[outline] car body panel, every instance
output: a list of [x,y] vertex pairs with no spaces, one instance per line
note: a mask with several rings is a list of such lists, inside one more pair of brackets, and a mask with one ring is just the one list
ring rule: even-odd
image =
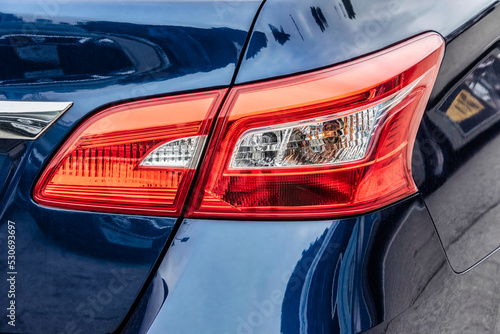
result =
[[[17,323],[15,328],[1,321],[0,332],[44,333],[113,332],[129,311],[163,249],[177,219],[155,217],[68,211],[39,206],[32,199],[32,189],[43,168],[75,127],[92,114],[107,107],[121,102],[187,91],[229,86],[260,1],[221,2],[217,1],[46,1],[21,1],[1,0],[0,8],[0,99],[10,101],[35,101],[72,102],[73,106],[36,140],[0,139],[0,252],[7,254],[8,221],[16,223],[16,307]],[[8,291],[8,283],[4,278],[0,284],[1,291]],[[7,294],[2,294],[0,301],[2,305],[8,304]],[[6,261],[0,267],[5,274],[8,270]]]
[[[464,31],[447,44],[447,50],[433,95],[423,118],[417,139],[414,158],[412,163],[413,171],[423,176],[417,182],[433,219],[452,267],[456,272],[463,272],[469,269],[497,249],[500,245],[499,237],[500,167],[498,144],[500,133],[500,57],[498,25],[500,21],[500,9],[497,5],[480,18],[471,28]],[[456,78],[447,82],[445,78]]]
[[418,195],[375,213],[354,218],[329,221],[260,222],[238,221],[185,220],[138,308],[124,333],[145,333],[154,315],[160,311],[148,333],[339,333],[357,333],[370,328],[406,309],[438,268],[447,262],[426,209]]
[[[0,0],[0,100],[73,102],[73,106],[36,140],[0,139],[0,240],[6,240],[9,220],[17,225],[17,328],[0,323],[0,332],[49,332],[78,333],[118,332],[185,333],[280,332],[285,333],[378,332],[450,331],[468,327],[474,332],[497,329],[495,313],[500,304],[498,254],[479,264],[497,246],[495,218],[487,220],[488,240],[467,235],[457,244],[450,241],[471,224],[469,220],[458,226],[450,217],[439,217],[443,199],[454,205],[448,211],[475,196],[471,202],[480,204],[474,214],[488,214],[498,193],[497,169],[492,168],[498,125],[490,118],[463,141],[449,127],[453,124],[436,122],[436,116],[463,89],[462,82],[496,47],[500,11],[495,0],[468,1],[317,0],[305,1],[266,0],[249,37],[248,33],[263,1],[137,1],[24,1]],[[286,222],[193,220],[58,210],[35,204],[31,193],[38,176],[65,139],[88,116],[119,102],[223,87],[303,72],[341,63],[387,47],[426,31],[436,31],[447,40],[446,54],[416,141],[412,166],[414,177],[422,193],[363,216],[335,220]],[[485,179],[473,193],[463,179],[473,182],[480,171]],[[451,145],[432,139],[442,133],[449,134]],[[7,291],[7,281],[0,283],[0,291]],[[478,158],[480,170],[469,164]],[[5,255],[7,248],[2,242],[0,249]],[[471,272],[455,275],[474,266]],[[484,193],[493,195],[482,201]],[[449,161],[458,161],[452,169]]]
[[[487,255],[456,253],[450,267],[441,245],[447,229],[454,229],[452,220],[443,220],[436,233],[431,216],[419,198],[399,203],[372,215],[381,215],[381,222],[397,231],[393,233],[373,227],[378,224],[366,216],[340,222],[353,225],[336,234],[338,252],[326,257],[323,268],[317,270],[324,275],[322,282],[306,287],[305,281],[317,274],[304,274],[301,280],[301,298],[293,313],[288,312],[288,299],[276,293],[273,311],[267,315],[262,303],[271,300],[274,288],[286,295],[288,284],[296,280],[283,274],[297,268],[285,262],[288,247],[295,247],[293,236],[287,240],[294,246],[278,241],[282,251],[279,255],[263,246],[267,256],[261,256],[261,240],[275,239],[258,231],[265,222],[184,221],[175,240],[188,240],[182,244],[174,242],[128,323],[125,332],[146,332],[151,323],[150,333],[200,332],[255,333],[261,332],[320,333],[357,333],[373,327],[372,333],[417,331],[421,328],[455,328],[468,325],[473,331],[496,327],[495,312],[483,312],[478,298],[483,298],[488,305],[497,305],[500,299],[495,278],[482,279],[481,273],[496,275],[497,262],[478,264],[478,272],[456,275],[456,263],[467,262],[469,267],[477,264]],[[424,118],[428,120],[433,111],[454,89],[467,72],[480,62],[498,38],[498,8],[493,1],[434,2],[345,1],[288,2],[272,0],[266,2],[258,19],[248,49],[236,79],[238,84],[293,74],[342,62],[388,46],[428,30],[435,30],[447,40],[447,51]],[[419,187],[424,189],[436,179],[422,159],[430,156],[420,150],[425,144],[425,122],[423,122],[414,150],[413,173]],[[343,281],[336,270],[339,260],[354,255],[347,250],[355,239],[357,254],[367,255],[355,258],[349,282],[341,291],[348,296],[342,302],[334,292]],[[278,234],[293,235],[302,228],[302,224],[319,224],[325,230],[338,228],[335,222],[289,222]],[[255,255],[266,270],[246,264],[243,256],[231,258],[231,254],[239,254],[239,243],[230,241],[231,232],[243,244],[242,249],[251,250],[245,257]],[[314,316],[307,313],[307,298],[326,280],[330,289],[323,287],[315,302],[324,308],[314,308]],[[301,244],[305,255],[309,246],[322,237],[312,232],[309,243]],[[449,308],[454,311],[445,322],[431,317],[435,312],[446,318]],[[254,233],[260,236],[260,242],[244,243],[242,233],[251,240]],[[478,296],[466,290],[469,285],[479,284]],[[180,316],[179,305],[189,316],[189,322]],[[360,225],[369,228],[362,233],[369,241],[359,237]],[[433,211],[430,194],[433,190],[423,192]],[[279,229],[277,223],[268,222],[270,231]],[[428,323],[419,327],[418,317],[425,318]],[[454,290],[457,294],[449,299],[444,296]],[[444,192],[441,198],[452,197],[454,193]],[[470,318],[459,317],[464,312],[469,312]],[[204,238],[190,238],[201,233]],[[341,309],[347,310],[341,316],[337,312]],[[200,271],[205,275],[200,283]],[[297,256],[295,264],[302,263]],[[329,297],[330,303],[322,304]],[[263,265],[269,261],[275,265]]]
[[448,41],[452,39],[464,29],[473,24],[476,19],[491,9],[495,2],[491,0],[470,1],[466,0],[417,1],[369,0],[324,0],[304,1],[268,0],[264,6],[256,23],[245,58],[238,73],[236,82],[240,83],[260,80],[275,76],[281,76],[337,64],[379,50],[426,31],[437,31]]

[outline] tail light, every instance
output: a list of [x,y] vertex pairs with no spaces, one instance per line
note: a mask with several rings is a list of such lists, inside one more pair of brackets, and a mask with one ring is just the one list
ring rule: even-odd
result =
[[268,217],[292,219],[297,218],[335,217],[364,213],[395,202],[416,192],[416,187],[412,178],[410,161],[415,135],[437,74],[444,50],[443,40],[438,34],[428,33],[378,53],[353,62],[316,72],[283,79],[240,86],[232,89],[217,121],[215,134],[209,146],[187,215],[191,217],[216,217],[249,218]]
[[48,165],[34,189],[34,200],[41,204],[54,207],[83,210],[176,216],[180,215],[202,149],[216,111],[226,90],[213,92],[192,94],[179,97],[169,97],[125,104],[110,108],[100,112],[86,120],[66,142]]
[[[186,213],[187,217],[205,217],[301,219],[353,215],[372,211],[414,194],[417,190],[412,178],[410,159],[417,129],[437,75],[444,49],[443,39],[435,33],[428,33],[367,57],[336,67],[283,79],[238,86],[231,90],[218,118]],[[130,103],[104,110],[85,121],[60,149],[41,176],[34,190],[34,200],[41,204],[54,207],[95,211],[180,216],[201,153],[216,112],[226,91],[216,91]]]

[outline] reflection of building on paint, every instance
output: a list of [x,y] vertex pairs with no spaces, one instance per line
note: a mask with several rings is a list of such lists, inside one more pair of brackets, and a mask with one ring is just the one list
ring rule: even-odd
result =
[[280,29],[270,24],[269,23],[269,28],[270,28],[273,35],[275,39],[279,44],[284,45],[290,38],[290,34],[285,33],[285,32],[282,26],[280,26]]
[[351,0],[342,0],[338,2],[336,3],[338,4],[334,4],[334,7],[339,16],[342,14],[343,17],[348,18],[352,20],[356,18],[356,14],[354,10],[354,8],[351,2]]
[[320,28],[322,32],[324,32],[328,26],[327,20],[326,19],[320,7],[311,7],[311,9],[312,15],[316,23]]
[[21,22],[24,20],[18,16],[12,14],[0,13],[0,22]]

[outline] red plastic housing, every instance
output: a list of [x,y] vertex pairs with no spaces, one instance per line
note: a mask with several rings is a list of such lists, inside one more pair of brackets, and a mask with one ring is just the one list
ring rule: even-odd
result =
[[[200,177],[195,184],[194,197],[189,206],[187,217],[249,219],[301,219],[350,216],[368,212],[388,205],[417,192],[412,176],[410,163],[415,137],[442,60],[444,49],[443,39],[435,33],[427,33],[380,52],[346,64],[315,72],[277,80],[240,86],[232,89],[217,121],[215,134],[211,139],[208,150],[202,165]],[[230,162],[237,142],[248,130],[326,116],[350,114],[374,105],[414,85],[404,99],[387,112],[371,138],[370,149],[363,160],[338,164],[282,168],[230,168]]]
[[190,94],[177,97],[160,98],[123,104],[102,111],[87,119],[66,142],[52,159],[41,176],[34,189],[34,198],[36,202],[46,206],[67,209],[153,215],[179,216],[194,175],[194,169],[178,167],[160,167],[140,166],[140,161],[156,148],[169,141],[192,136],[207,136],[216,113],[226,90],[220,90],[211,92]]

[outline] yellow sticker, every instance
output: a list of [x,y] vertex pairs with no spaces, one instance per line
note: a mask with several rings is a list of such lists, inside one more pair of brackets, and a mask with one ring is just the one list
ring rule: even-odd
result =
[[462,90],[455,99],[448,109],[446,113],[450,119],[457,123],[461,122],[477,114],[486,108],[484,106],[476,97],[474,97],[471,93],[464,89]]

